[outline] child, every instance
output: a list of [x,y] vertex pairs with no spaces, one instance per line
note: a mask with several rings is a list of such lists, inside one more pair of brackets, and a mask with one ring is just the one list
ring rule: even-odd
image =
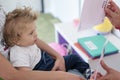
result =
[[5,27],[3,31],[3,35],[6,43],[9,48],[10,46],[10,61],[14,67],[15,67],[20,70],[41,70],[45,71],[58,70],[67,71],[71,69],[75,69],[79,70],[79,72],[83,74],[89,67],[89,65],[81,59],[77,56],[79,55],[72,54],[64,57],[61,56],[46,44],[44,42],[37,38],[36,28],[35,21],[37,18],[36,14],[33,11],[32,13],[30,8],[26,8],[22,9],[16,9],[11,12],[10,11],[6,17],[7,18],[6,20]]

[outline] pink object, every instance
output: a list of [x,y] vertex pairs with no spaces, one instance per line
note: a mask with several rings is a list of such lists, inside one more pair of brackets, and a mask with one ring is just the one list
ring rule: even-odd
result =
[[79,25],[80,21],[79,19],[75,19],[73,20],[75,27]]
[[57,52],[63,56],[67,55],[68,53],[66,47],[63,47],[65,46],[57,43],[52,42],[54,43],[50,43],[49,46],[51,47]]

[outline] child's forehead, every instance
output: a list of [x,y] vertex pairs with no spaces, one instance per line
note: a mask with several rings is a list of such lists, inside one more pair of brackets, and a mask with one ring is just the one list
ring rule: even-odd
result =
[[26,27],[29,28],[35,28],[36,27],[36,23],[33,21],[34,22],[30,22],[26,24]]
[[36,29],[36,24],[34,22],[30,22],[26,23],[24,22],[19,22],[16,27],[18,28],[14,29],[19,33],[24,33],[29,32]]
[[24,30],[26,30],[27,31],[36,29],[36,25],[34,23],[33,21],[33,23],[29,23],[24,26]]

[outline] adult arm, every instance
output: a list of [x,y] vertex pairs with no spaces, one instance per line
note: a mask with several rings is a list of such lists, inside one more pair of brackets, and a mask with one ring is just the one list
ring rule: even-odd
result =
[[56,70],[65,71],[65,63],[63,57],[58,53],[54,50],[47,44],[46,43],[39,39],[37,39],[36,42],[37,46],[41,49],[45,51],[55,59],[56,59],[55,65],[54,66],[52,70]]
[[9,62],[5,57],[0,54],[0,77],[4,79],[5,80],[84,80],[79,77],[79,76],[65,72],[57,71],[28,71],[16,70]]
[[12,80],[11,77],[15,72],[16,74],[16,71],[13,67],[4,56],[0,53],[0,77],[4,78],[6,80]]

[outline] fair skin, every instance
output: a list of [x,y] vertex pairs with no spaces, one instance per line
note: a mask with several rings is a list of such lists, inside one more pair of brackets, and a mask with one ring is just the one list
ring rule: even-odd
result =
[[116,29],[120,29],[120,8],[112,1],[110,1],[109,4],[105,9],[106,16],[108,17],[111,22],[115,27]]
[[4,79],[5,80],[84,80],[79,77],[79,76],[65,72],[61,71],[30,71],[32,70],[26,71],[16,70],[9,62],[0,52],[0,77]]
[[[110,19],[111,23],[115,26],[115,28],[120,30],[120,8],[112,1],[110,1],[109,4],[105,9],[106,16]],[[106,73],[107,74],[103,75],[99,73],[98,72],[97,80],[120,80],[120,72],[113,69],[107,66],[104,62],[105,61],[101,61],[101,64],[103,68],[106,72]],[[93,78],[94,77],[94,73],[93,76],[90,78]]]
[[[28,26],[29,30],[28,28],[21,36],[20,40],[18,41],[16,41],[16,45],[21,46],[30,46],[34,44],[38,44],[36,45],[41,49],[46,51],[52,56],[56,59],[55,65],[54,66],[52,70],[54,71],[58,70],[63,71],[65,71],[65,65],[63,57],[56,52],[45,43],[37,38],[37,35],[35,22],[31,23],[25,25]],[[28,67],[17,67],[17,69],[22,70],[32,70]]]
[[48,53],[56,59],[54,67],[53,66],[52,71],[60,70],[61,71],[66,71],[65,67],[65,63],[63,57],[55,51],[44,42],[42,40],[38,39],[37,39],[36,43],[39,48],[47,52],[50,52]]
[[[23,42],[22,40],[18,41],[17,45],[18,44],[24,46],[32,45],[32,44],[36,43],[38,46],[40,48],[44,50],[45,50],[50,53],[50,55],[54,57],[56,60],[55,65],[52,70],[53,71],[33,71],[28,68],[22,67],[24,68],[20,68],[24,70],[17,70],[10,64],[8,60],[4,58],[5,57],[0,54],[0,77],[1,77],[5,80],[83,80],[83,79],[76,75],[69,73],[63,71],[65,71],[64,66],[64,61],[63,57],[62,57],[56,52],[52,49],[45,43],[39,39],[37,37],[35,27],[35,23],[32,23],[27,26],[32,26],[31,29],[28,30],[28,33],[24,34],[25,35],[21,37],[24,37],[25,42],[26,40],[25,44],[21,44],[21,42]],[[62,71],[55,71],[56,69],[58,70],[58,69]]]
[[[37,35],[35,22],[30,23],[25,25],[28,26],[28,29],[24,32],[23,33],[21,36],[20,40],[16,42],[16,45],[21,46],[25,46],[23,47],[34,45],[32,44],[37,44],[38,47],[43,50],[49,53],[49,55],[51,55],[54,59],[55,57],[56,61],[54,67],[53,66],[52,71],[57,71],[55,70],[59,71],[57,70],[64,71],[65,71],[65,63],[63,57],[60,55],[50,47],[44,42],[37,38]],[[17,69],[22,70],[32,70],[28,67],[17,67]]]
[[[120,72],[117,71],[109,67],[105,64],[103,60],[100,62],[100,63],[102,67],[107,73],[104,75],[100,74],[102,73],[97,73],[97,79],[95,80],[120,80]],[[94,80],[94,77],[96,73],[94,73],[91,77],[91,79],[89,80]]]
[[104,70],[106,70],[107,73],[103,76],[102,76],[98,79],[103,80],[120,80],[120,72],[117,71],[107,66],[104,62],[105,61],[101,61],[101,64]]

